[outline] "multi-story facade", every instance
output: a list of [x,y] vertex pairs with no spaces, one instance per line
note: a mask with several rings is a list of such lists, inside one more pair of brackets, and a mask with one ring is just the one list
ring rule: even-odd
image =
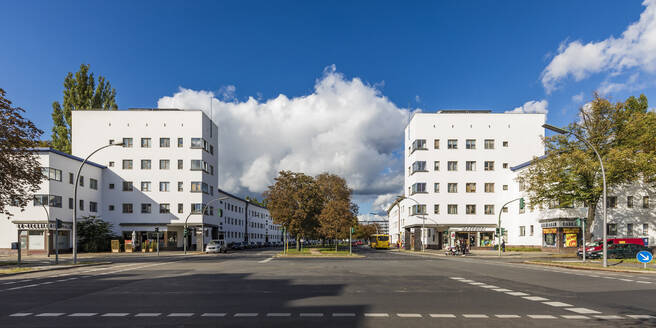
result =
[[505,202],[516,198],[517,193],[513,191],[515,173],[510,168],[536,156],[544,155],[544,149],[541,138],[544,134],[545,114],[505,114],[488,111],[439,111],[435,113],[417,113],[412,116],[405,130],[405,169],[404,200],[394,204],[400,215],[392,219],[393,207],[388,211],[390,220],[400,220],[400,224],[389,224],[393,242],[400,238],[405,247],[412,248],[422,243],[427,247],[441,248],[445,245],[453,245],[457,239],[474,247],[493,246],[499,209]]
[[225,239],[227,243],[238,242],[252,242],[256,243],[275,242],[281,242],[283,238],[282,226],[273,223],[273,219],[271,218],[267,209],[263,207],[231,194],[220,189],[218,195],[221,198],[227,197],[227,199],[219,200],[223,210],[223,219],[221,231],[225,232]]

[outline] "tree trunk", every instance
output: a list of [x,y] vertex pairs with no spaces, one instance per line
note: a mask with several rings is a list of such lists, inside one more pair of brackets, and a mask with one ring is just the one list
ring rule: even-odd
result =
[[[592,240],[592,236],[593,226],[595,219],[596,207],[599,201],[598,198],[597,200],[588,202],[588,209],[587,216],[585,224],[585,240],[588,242]],[[605,204],[602,205],[605,206]]]
[[299,253],[300,251],[300,235],[297,234],[296,237],[296,249]]

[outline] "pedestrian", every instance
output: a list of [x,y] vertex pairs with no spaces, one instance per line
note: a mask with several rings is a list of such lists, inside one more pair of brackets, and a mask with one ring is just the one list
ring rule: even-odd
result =
[[501,249],[502,247],[502,252],[506,253],[505,252],[505,240],[502,240]]

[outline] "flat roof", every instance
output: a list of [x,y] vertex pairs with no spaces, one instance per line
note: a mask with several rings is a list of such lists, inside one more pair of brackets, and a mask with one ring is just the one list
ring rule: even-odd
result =
[[[82,162],[85,160],[81,158],[70,154],[65,153],[55,149],[47,147],[43,147],[41,148],[30,148],[26,150],[31,151],[33,151],[41,153],[45,152],[49,152],[69,158],[77,161]],[[90,161],[87,160],[86,163],[87,164],[103,169],[107,168],[106,166]]]
[[220,188],[218,188],[218,191],[236,199],[241,201],[249,203],[251,205],[264,209],[268,210],[267,208],[254,203],[249,201],[245,199],[223,190]]

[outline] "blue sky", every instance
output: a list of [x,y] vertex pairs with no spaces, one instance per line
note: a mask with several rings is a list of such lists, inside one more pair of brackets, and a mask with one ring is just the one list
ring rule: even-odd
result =
[[[656,89],[653,79],[656,59],[640,55],[652,49],[654,38],[649,33],[652,18],[641,14],[654,6],[652,1],[595,1],[278,1],[79,1],[17,1],[4,3],[0,30],[4,31],[0,56],[0,84],[14,104],[27,109],[27,116],[45,131],[44,139],[49,139],[51,126],[51,103],[62,98],[63,80],[67,72],[76,71],[81,63],[90,63],[92,71],[107,78],[116,89],[119,107],[157,107],[161,98],[172,96],[182,89],[209,91],[223,102],[242,103],[252,97],[262,104],[283,94],[291,100],[317,93],[317,87],[327,75],[335,74],[346,82],[360,81],[400,109],[431,111],[448,108],[511,110],[532,101],[548,111],[548,122],[562,126],[576,119],[576,110],[589,99],[594,90],[602,90],[616,101],[643,92],[651,99]],[[371,183],[363,183],[360,202],[364,212],[369,212],[376,194],[390,193],[391,188],[370,188]],[[643,22],[643,38],[622,38],[628,26]],[[252,193],[259,191],[243,178],[231,190]],[[397,171],[398,167],[381,170]]]

